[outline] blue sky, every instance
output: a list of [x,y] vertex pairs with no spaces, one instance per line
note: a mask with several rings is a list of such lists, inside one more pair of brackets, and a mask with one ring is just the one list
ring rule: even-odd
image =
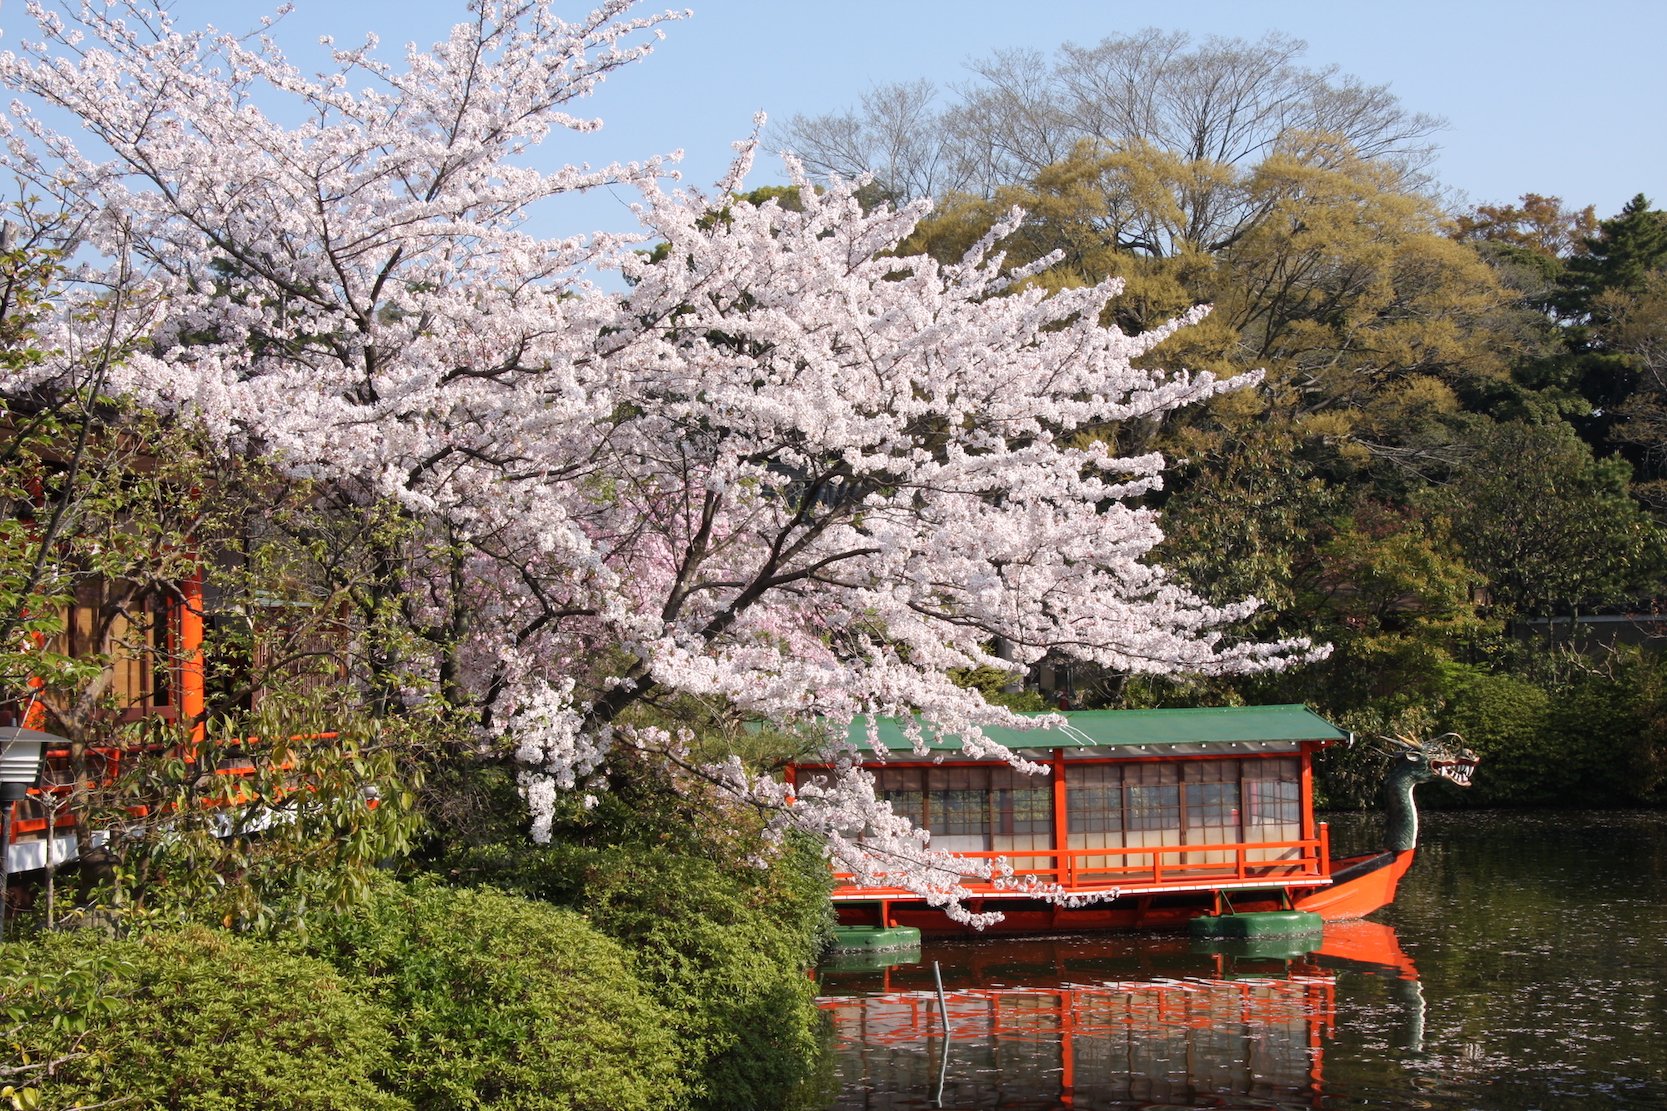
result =
[[[683,148],[688,180],[701,185],[718,177],[757,109],[777,119],[841,109],[872,83],[927,77],[946,84],[964,78],[964,61],[1012,45],[1051,50],[1064,41],[1093,42],[1108,34],[1150,26],[1252,38],[1274,29],[1308,40],[1310,65],[1335,64],[1370,83],[1388,83],[1409,107],[1448,118],[1437,172],[1445,184],[1477,201],[1508,200],[1531,190],[1611,214],[1638,191],[1667,204],[1667,72],[1660,55],[1667,38],[1667,3],[1593,0],[1580,5],[1542,0],[1414,0],[1369,4],[1343,0],[1202,0],[1186,5],[1138,0],[1052,0],[1025,4],[980,0],[841,0],[813,4],[790,0],[696,0],[693,19],[667,25],[667,41],[645,62],[615,74],[579,111],[605,119],[600,134],[554,136],[539,160],[604,163]],[[462,0],[295,0],[296,10],[282,25],[282,40],[301,46],[327,30],[346,42],[374,29],[390,53],[409,39],[426,46],[459,17]],[[626,197],[594,195],[541,218],[550,233],[631,226]],[[237,0],[182,0],[174,9],[182,22],[244,30],[276,5]],[[780,179],[775,164],[764,162],[750,181],[764,185]],[[15,43],[18,0],[0,23]]]

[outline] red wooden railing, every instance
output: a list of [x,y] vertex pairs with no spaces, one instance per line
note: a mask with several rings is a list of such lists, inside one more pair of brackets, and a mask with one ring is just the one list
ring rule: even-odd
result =
[[[14,844],[30,834],[44,834],[48,823],[44,806],[30,804],[43,795],[66,796],[74,791],[76,784],[72,782],[47,780],[28,791],[29,798],[16,806],[22,813],[12,823],[12,836]],[[100,765],[95,778],[84,785],[90,788],[114,781],[120,773],[123,760],[153,756],[167,751],[167,746],[159,744],[124,747],[89,746],[88,755]],[[253,760],[243,757],[233,758],[221,757],[214,768],[204,770],[216,776],[249,777],[259,770]],[[49,769],[67,772],[70,749],[47,749],[43,755]],[[74,814],[66,810],[57,815],[53,830],[72,830],[77,822]],[[327,740],[337,737],[337,733],[321,733],[289,738],[293,740]],[[149,813],[149,807],[140,806],[130,809],[134,815],[142,817]],[[293,768],[293,761],[288,761],[269,766],[281,771]],[[260,738],[248,736],[243,743],[254,745]],[[195,762],[198,755],[187,753],[187,762]],[[225,742],[229,748],[239,742]],[[199,744],[199,750],[207,750],[205,744]]]
[[[1099,848],[958,852],[953,855],[970,859],[1004,859],[1013,863],[1013,875],[1058,885],[1066,891],[1102,891],[1114,888],[1131,894],[1146,890],[1266,881],[1276,885],[1329,878],[1329,836],[1323,823],[1316,838],[1257,842]],[[852,873],[836,873],[835,900],[883,898],[902,889],[851,886]],[[975,893],[1015,894],[1011,889],[999,889],[989,882],[967,874],[961,884]],[[1187,856],[1230,854],[1227,860],[1192,861]],[[1252,853],[1283,859],[1250,859]],[[1124,862],[1116,865],[1103,858],[1121,858]],[[1086,858],[1100,858],[1089,864]]]

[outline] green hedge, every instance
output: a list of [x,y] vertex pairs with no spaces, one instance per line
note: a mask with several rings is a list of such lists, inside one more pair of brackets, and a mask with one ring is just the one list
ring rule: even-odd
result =
[[[1428,807],[1506,806],[1622,807],[1667,804],[1667,666],[1654,651],[1620,648],[1601,658],[1571,656],[1545,661],[1533,677],[1463,665],[1449,667],[1440,701],[1389,715],[1374,709],[1339,714],[1337,720],[1366,739],[1379,732],[1407,730],[1419,735],[1453,730],[1482,758],[1472,786],[1466,790],[1437,780],[1419,791],[1419,804]],[[1316,763],[1324,805],[1377,807],[1386,763],[1369,743],[1350,750],[1331,748]]]
[[1667,734],[1667,699],[1661,661],[1652,653],[1621,649],[1606,659],[1583,662],[1555,680],[1536,684],[1520,677],[1474,671],[1461,675],[1451,689],[1441,719],[1443,727],[1459,733],[1483,757],[1472,790],[1431,793],[1435,804],[1492,805],[1623,806],[1659,802]]
[[412,1104],[380,1087],[371,1079],[394,1063],[385,1010],[356,994],[335,969],[321,961],[204,927],[119,942],[86,932],[11,945],[2,998],[20,1026],[12,1040],[31,1049],[34,1060],[76,1054],[40,1085],[43,1105],[63,1107],[122,1099],[117,1106],[135,1111],[398,1111]]
[[[798,1097],[816,1080],[815,1066],[822,1053],[822,1014],[813,1006],[814,983],[804,972],[816,962],[821,945],[821,920],[828,904],[819,884],[804,892],[816,901],[810,906],[794,893],[765,885],[749,886],[711,862],[696,858],[616,851],[594,861],[588,872],[588,907],[598,928],[628,945],[636,972],[677,1017],[680,1035],[698,1066],[695,1107],[721,1111],[768,1111],[797,1105]],[[791,860],[777,866],[785,872],[794,868]]]
[[1553,692],[1545,721],[1555,756],[1548,769],[1559,785],[1558,802],[1582,806],[1630,805],[1664,802],[1661,789],[1667,766],[1667,677],[1659,654],[1631,650],[1620,652],[1592,668],[1576,671]]
[[686,1094],[675,1021],[639,983],[624,949],[570,911],[496,891],[449,888],[421,881],[407,889],[391,885],[362,908],[321,927],[307,942],[311,951],[359,979],[367,994],[387,1009],[398,1059],[382,1073],[386,1087],[401,1093],[421,1111],[490,1107],[504,1111],[651,1111],[683,1105]]
[[804,932],[789,930],[706,863],[672,858],[592,871],[600,917],[632,943],[624,946],[571,910],[493,890],[385,882],[365,906],[320,923],[307,937],[258,941],[202,927],[118,941],[88,931],[12,946],[0,998],[31,1058],[73,1055],[43,1089],[46,1107],[131,1097],[127,1107],[189,1111],[239,1111],[280,1107],[305,1111],[440,1111],[489,1107],[506,1111],[656,1111],[683,1107],[772,1108],[793,1104],[820,1058],[820,1031],[803,968],[810,958]]
[[812,1003],[815,987],[805,971],[815,964],[831,924],[828,866],[812,846],[796,845],[766,868],[720,862],[667,848],[632,845],[589,847],[560,843],[547,846],[482,846],[450,861],[463,875],[516,889],[587,914],[596,928],[625,945],[633,971],[671,1015],[679,1041],[688,1051],[689,1106],[710,1111],[775,1111],[812,1105],[828,1080],[825,1017]]
[[1466,670],[1453,682],[1441,720],[1441,729],[1459,733],[1467,746],[1481,757],[1472,787],[1435,793],[1426,787],[1420,801],[1481,805],[1557,803],[1562,788],[1560,772],[1567,763],[1559,753],[1561,739],[1547,728],[1552,695],[1541,686],[1513,676]]

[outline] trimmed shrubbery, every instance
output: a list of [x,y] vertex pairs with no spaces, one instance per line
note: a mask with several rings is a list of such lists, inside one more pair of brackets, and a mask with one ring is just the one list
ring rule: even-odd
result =
[[550,844],[533,844],[506,816],[514,814],[512,782],[495,768],[455,776],[447,788],[451,806],[436,824],[435,851],[422,865],[459,883],[491,885],[584,915],[593,927],[623,945],[634,975],[666,1012],[685,1056],[686,1106],[709,1111],[772,1111],[814,1105],[827,1063],[825,1017],[812,1003],[814,983],[805,974],[820,954],[832,922],[829,869],[814,845],[792,839],[780,846],[764,836],[760,815],[712,793],[697,781],[683,782],[644,771],[640,782],[601,794],[592,808],[574,802],[558,817]]
[[830,911],[826,898],[826,867],[808,847],[794,850],[768,870],[731,866],[666,849],[618,845],[594,848],[557,844],[512,853],[501,845],[472,854],[469,869],[547,900],[584,911],[595,928],[622,943],[636,977],[666,1010],[686,1058],[689,1106],[717,1111],[751,1111],[797,1106],[797,1096],[817,1080],[823,1037],[822,1016],[812,1004],[814,983],[803,973],[818,957]]
[[802,971],[815,962],[821,943],[821,918],[828,908],[823,890],[782,890],[779,880],[796,872],[792,867],[777,868],[774,877],[756,876],[754,883],[699,858],[616,850],[593,855],[587,870],[587,900],[597,927],[628,945],[639,977],[676,1016],[680,1035],[692,1056],[691,1071],[699,1084],[693,1105],[718,1111],[761,1111],[783,1107],[810,1079],[819,1054],[822,1016],[811,1004],[814,984]]
[[574,912],[491,890],[452,889],[424,882],[405,888],[392,885],[362,908],[326,924],[309,942],[309,949],[356,977],[366,995],[385,1007],[398,1055],[382,1072],[387,1088],[402,1092],[419,1111],[436,1111],[487,1106],[513,1111],[650,1111],[682,1105],[685,1088],[674,1022],[633,974],[627,952]]
[[116,941],[83,931],[10,947],[1,998],[19,1028],[12,1037],[33,1061],[62,1060],[47,1076],[33,1075],[47,1108],[112,1102],[135,1111],[398,1111],[412,1104],[374,1081],[395,1063],[388,1011],[355,990],[349,979],[321,960],[201,927]]
[[524,883],[589,909],[589,913],[495,889],[445,887],[431,878],[379,884],[364,905],[317,920],[309,933],[262,940],[199,926],[117,940],[90,930],[54,934],[13,948],[0,998],[31,1061],[63,1058],[40,1083],[44,1107],[129,1098],[123,1107],[176,1110],[447,1111],[484,1107],[516,1111],[658,1111],[675,1108],[774,1109],[794,1106],[818,1077],[822,1032],[806,969],[820,940],[825,901],[807,860],[768,870],[728,869],[698,858],[634,850],[557,848],[530,852],[519,873]]

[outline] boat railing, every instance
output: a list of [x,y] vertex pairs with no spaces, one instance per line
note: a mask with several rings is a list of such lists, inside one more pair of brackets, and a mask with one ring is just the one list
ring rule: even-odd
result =
[[[1005,860],[1016,878],[1033,877],[1038,882],[1056,885],[1067,891],[1094,891],[1114,888],[1124,892],[1265,882],[1278,885],[1329,878],[1329,837],[1323,824],[1314,838],[1252,842],[988,851],[957,851],[952,855],[972,860]],[[877,898],[890,889],[854,886],[854,874],[836,873],[835,898]],[[973,892],[997,892],[998,886],[970,871],[962,876],[962,885]]]

